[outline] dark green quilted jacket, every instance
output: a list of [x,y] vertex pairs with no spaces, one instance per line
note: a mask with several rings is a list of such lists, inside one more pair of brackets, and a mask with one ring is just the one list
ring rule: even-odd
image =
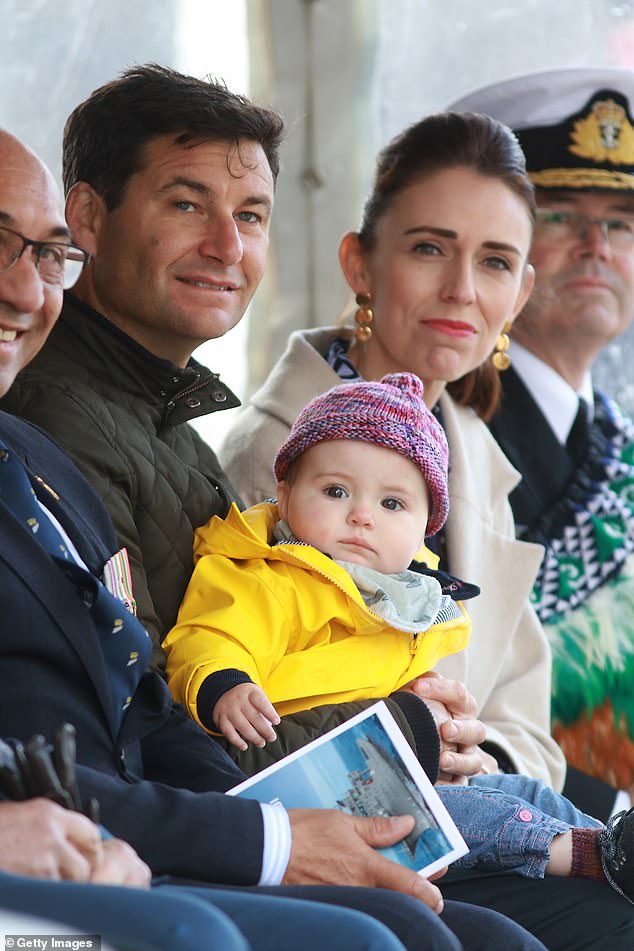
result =
[[193,530],[215,514],[225,515],[231,501],[241,502],[230,486],[213,451],[187,422],[214,411],[239,406],[239,400],[212,372],[192,359],[185,369],[155,357],[85,304],[67,294],[62,315],[41,352],[18,378],[8,395],[0,403],[2,409],[30,420],[52,435],[73,459],[108,507],[121,544],[128,549],[138,614],[155,641],[154,665],[163,666],[159,642],[174,622],[192,570]]

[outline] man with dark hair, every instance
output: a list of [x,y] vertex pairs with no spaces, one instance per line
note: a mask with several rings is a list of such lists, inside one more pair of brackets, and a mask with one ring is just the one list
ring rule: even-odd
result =
[[63,180],[66,193],[79,181],[88,182],[103,198],[110,212],[121,203],[128,180],[145,165],[144,150],[151,140],[161,135],[172,135],[175,143],[184,146],[211,139],[235,144],[238,148],[243,141],[255,142],[261,146],[274,182],[279,175],[279,148],[283,138],[284,124],[282,118],[272,110],[258,106],[245,97],[230,91],[222,81],[203,80],[154,64],[129,68],[121,77],[99,88],[73,111],[66,123],[64,135]]
[[91,260],[65,302],[61,317],[46,346],[7,399],[3,408],[34,420],[62,443],[105,502],[122,545],[128,549],[139,617],[150,632],[160,664],[159,640],[173,624],[192,569],[193,529],[215,514],[224,515],[236,496],[211,449],[187,422],[204,414],[240,405],[236,396],[211,372],[190,357],[200,343],[224,334],[241,320],[266,266],[269,226],[283,125],[279,115],[229,91],[223,83],[202,81],[156,65],[134,67],[95,92],[68,117],[64,138],[64,180],[68,193],[66,219],[76,240],[91,253]]

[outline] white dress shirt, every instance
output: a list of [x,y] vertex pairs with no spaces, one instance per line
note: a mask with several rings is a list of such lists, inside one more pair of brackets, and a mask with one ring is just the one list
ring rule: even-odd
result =
[[588,409],[588,421],[592,421],[594,414],[594,401],[591,375],[587,374],[579,391],[575,391],[558,373],[516,341],[511,340],[509,352],[514,370],[530,392],[560,443],[565,444],[577,413],[580,396],[586,401]]

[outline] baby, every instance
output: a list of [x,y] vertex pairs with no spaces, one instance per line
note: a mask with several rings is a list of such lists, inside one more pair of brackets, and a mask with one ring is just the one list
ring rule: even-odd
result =
[[[241,514],[234,508],[225,521],[215,519],[196,534],[196,567],[177,624],[165,641],[171,689],[208,731],[220,730],[238,750],[276,740],[272,723],[310,707],[312,735],[331,726],[332,705],[350,704],[348,717],[357,711],[356,701],[389,697],[400,704],[412,732],[417,735],[417,751],[423,763],[430,731],[437,748],[437,734],[427,708],[413,693],[416,678],[432,668],[440,658],[467,645],[471,624],[463,608],[442,591],[441,583],[462,595],[468,587],[416,564],[417,571],[406,571],[425,538],[442,527],[448,510],[446,438],[441,426],[423,403],[421,381],[410,375],[398,379],[406,386],[374,384],[338,390],[335,396],[320,399],[303,413],[277,459],[279,508],[266,502]],[[266,751],[267,759],[238,760],[250,772],[290,749],[285,741]],[[308,739],[298,727],[300,745]]]
[[[440,530],[448,513],[447,444],[441,425],[424,404],[422,382],[410,373],[390,374],[378,382],[345,383],[316,398],[302,411],[275,460],[278,504],[264,503],[241,513],[234,507],[225,521],[215,518],[196,534],[196,567],[176,625],[165,640],[170,686],[174,695],[208,731],[219,731],[237,750],[268,745],[269,763],[280,718],[305,709],[318,715],[322,706],[383,697],[398,698],[419,752],[429,741],[429,711],[416,693],[417,680],[442,657],[467,645],[471,625],[462,605],[443,592],[443,586],[473,595],[476,591],[415,561],[427,536]],[[457,864],[487,869],[511,869],[530,877],[556,874],[608,879],[622,894],[634,894],[634,881],[629,878],[629,855],[634,855],[634,810],[613,818],[606,829],[539,782],[521,775],[476,776],[468,785],[439,785],[438,792],[472,851]]]

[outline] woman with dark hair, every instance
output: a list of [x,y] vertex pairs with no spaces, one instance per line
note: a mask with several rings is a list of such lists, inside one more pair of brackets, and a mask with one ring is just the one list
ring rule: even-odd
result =
[[[440,768],[455,775],[499,768],[524,773],[561,788],[564,761],[549,732],[548,694],[549,656],[544,634],[527,601],[541,555],[539,548],[515,542],[507,497],[515,475],[480,420],[493,412],[499,392],[496,346],[505,344],[503,333],[523,305],[532,287],[532,270],[527,262],[534,212],[533,192],[517,141],[505,126],[485,116],[446,113],[428,117],[399,134],[380,154],[374,185],[365,207],[361,229],[344,235],[339,252],[342,269],[357,299],[354,329],[331,328],[293,333],[284,355],[235,425],[221,451],[223,463],[246,502],[253,503],[274,495],[273,459],[300,410],[310,399],[344,379],[378,380],[387,373],[409,371],[423,379],[426,403],[440,415],[450,446],[450,514],[440,542],[441,567],[480,586],[482,594],[470,603],[474,635],[469,649],[441,662],[439,669],[448,679],[464,682],[477,703],[477,715],[487,726],[487,751],[444,751]],[[430,678],[428,699],[446,701],[450,684]],[[469,714],[462,708],[453,722],[459,729]]]
[[[521,772],[561,789],[564,760],[549,731],[550,656],[545,636],[528,600],[542,554],[540,547],[516,541],[508,495],[518,479],[482,422],[494,412],[499,396],[498,371],[505,366],[506,333],[530,293],[534,277],[528,261],[535,207],[519,143],[504,125],[482,115],[445,113],[428,117],[398,135],[380,154],[374,183],[359,231],[347,234],[340,243],[340,264],[357,301],[353,330],[336,327],[293,333],[285,353],[233,428],[220,454],[224,465],[246,502],[255,503],[274,494],[273,460],[300,410],[313,398],[343,380],[378,380],[390,372],[415,372],[424,382],[426,403],[439,415],[448,439],[450,454],[450,513],[438,548],[441,568],[481,586],[481,595],[469,603],[474,635],[466,650],[440,661],[439,676],[428,678],[421,695],[438,715],[442,748],[440,767],[457,781],[480,772]],[[449,873],[443,888],[445,895],[497,908],[529,927],[551,948],[619,948],[623,910],[613,906],[619,899],[600,883],[564,880],[528,882],[502,874]]]

